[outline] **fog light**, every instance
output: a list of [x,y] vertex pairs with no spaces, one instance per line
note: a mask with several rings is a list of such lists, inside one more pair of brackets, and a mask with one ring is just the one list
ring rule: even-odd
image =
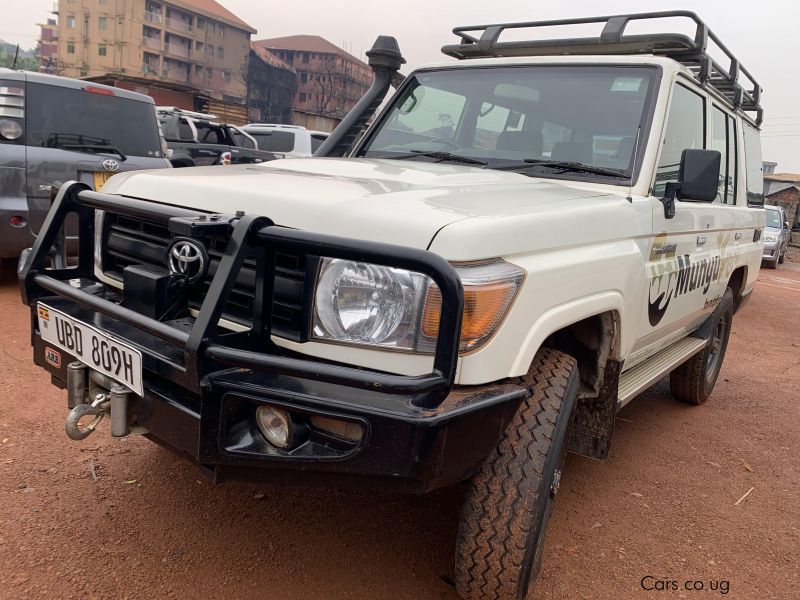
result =
[[349,441],[357,443],[361,441],[363,437],[363,428],[357,423],[323,416],[315,415],[310,417],[310,422],[313,427],[317,429]]
[[9,222],[12,227],[19,228],[25,227],[27,224],[26,220],[23,216],[15,215],[9,218]]
[[291,419],[286,411],[267,405],[261,405],[256,410],[256,420],[259,430],[267,441],[272,445],[278,448],[284,448],[288,447],[292,439],[293,431],[293,425]]

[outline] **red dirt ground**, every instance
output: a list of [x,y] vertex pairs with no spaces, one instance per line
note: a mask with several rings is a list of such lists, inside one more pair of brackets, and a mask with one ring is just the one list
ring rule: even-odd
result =
[[[19,300],[13,273],[4,268],[0,281],[0,307],[5,316],[0,354],[0,598],[149,598],[248,598],[456,599],[451,585],[453,544],[463,490],[457,488],[418,498],[347,491],[241,484],[210,485],[189,465],[142,438],[111,440],[106,422],[86,442],[71,442],[64,433],[65,398],[31,362],[28,313]],[[689,407],[672,400],[663,381],[619,413],[610,459],[600,462],[570,455],[549,534],[541,577],[530,598],[698,598],[724,596],[743,599],[800,598],[800,393],[800,264],[796,256],[776,271],[762,270],[752,301],[736,316],[727,358],[713,397],[704,407]],[[641,580],[652,587],[656,580],[677,581],[678,591],[643,591]],[[707,589],[718,582],[727,582],[728,594]],[[684,589],[687,581],[703,582],[704,591]],[[737,506],[733,505],[751,486],[755,490]]]

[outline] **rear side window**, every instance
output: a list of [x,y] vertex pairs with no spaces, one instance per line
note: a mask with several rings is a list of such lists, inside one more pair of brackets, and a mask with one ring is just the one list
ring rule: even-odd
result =
[[743,121],[743,127],[745,151],[746,173],[747,202],[749,206],[763,206],[764,202],[763,191],[763,172],[760,136],[760,132],[747,123]]
[[152,104],[131,99],[88,92],[84,90],[28,82],[27,86],[26,109],[26,142],[29,146],[57,148],[84,146],[112,146],[127,155],[158,157],[162,155],[155,113]]
[[290,152],[294,150],[295,137],[293,132],[276,130],[265,132],[255,132],[249,131],[250,135],[255,138],[261,150],[276,152]]
[[720,177],[718,190],[717,201],[728,204],[735,204],[736,160],[736,144],[734,119],[715,106],[712,106],[712,112],[710,142],[710,149],[719,151],[721,155],[720,170]]
[[316,152],[316,151],[328,137],[327,135],[313,134],[311,136],[311,147],[312,153]]
[[21,144],[24,140],[25,90],[22,82],[0,80],[0,143],[11,144]]
[[654,192],[655,196],[663,196],[667,182],[677,182],[678,178],[682,152],[686,149],[701,149],[705,147],[705,101],[703,97],[691,91],[684,86],[676,84],[674,88],[672,100],[669,112],[664,143],[660,160],[658,165]]

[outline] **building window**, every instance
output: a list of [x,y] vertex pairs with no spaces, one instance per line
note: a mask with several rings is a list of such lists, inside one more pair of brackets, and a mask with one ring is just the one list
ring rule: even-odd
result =
[[98,47],[98,55],[103,57],[107,56],[107,46],[104,44],[100,44]]
[[308,78],[308,74],[305,72],[300,72],[300,83],[304,84],[307,83]]
[[231,81],[231,73],[228,71],[224,71],[223,74],[223,79],[226,84],[229,84]]
[[70,54],[74,54],[75,52],[75,46],[74,42],[68,42],[67,45],[67,53]]
[[99,30],[104,31],[107,29],[107,18],[105,17],[99,17],[98,22],[98,26]]
[[217,48],[217,57],[220,59],[224,59],[224,50],[221,46]]
[[195,65],[195,74],[197,77],[201,77],[203,73],[203,67],[200,65]]
[[302,62],[307,64],[308,62],[309,64],[309,53],[307,52],[303,52]]
[[224,32],[225,30],[223,25],[222,27],[221,23],[218,27],[220,37],[224,37]]
[[198,17],[196,23],[197,30],[198,29],[205,29],[205,19]]
[[79,72],[79,76],[81,77],[85,77],[89,74],[88,73],[86,68],[81,68]]
[[101,5],[105,5],[108,4],[108,0],[99,0],[99,4]]
[[207,68],[206,71],[206,75],[208,79],[211,79],[213,76],[213,69],[209,68]]
[[302,93],[302,91],[299,95],[299,102],[301,103],[305,103],[306,101],[307,96],[306,93]]
[[211,56],[215,55],[214,54],[215,48],[214,46],[209,44],[209,45],[206,46],[206,55]]
[[67,17],[67,28],[71,29],[75,29],[76,25],[76,21],[75,16],[71,15]]

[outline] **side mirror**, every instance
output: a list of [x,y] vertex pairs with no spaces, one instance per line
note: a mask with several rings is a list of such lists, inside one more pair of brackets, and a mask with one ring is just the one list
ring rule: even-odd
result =
[[784,228],[787,232],[790,229],[788,221],[784,221]]
[[676,198],[682,201],[699,202],[711,202],[716,199],[719,185],[721,155],[720,151],[700,149],[685,149],[681,156],[678,181],[668,183],[665,190],[665,196],[661,200],[664,205],[665,218],[669,219],[674,217],[675,211],[674,202]]

